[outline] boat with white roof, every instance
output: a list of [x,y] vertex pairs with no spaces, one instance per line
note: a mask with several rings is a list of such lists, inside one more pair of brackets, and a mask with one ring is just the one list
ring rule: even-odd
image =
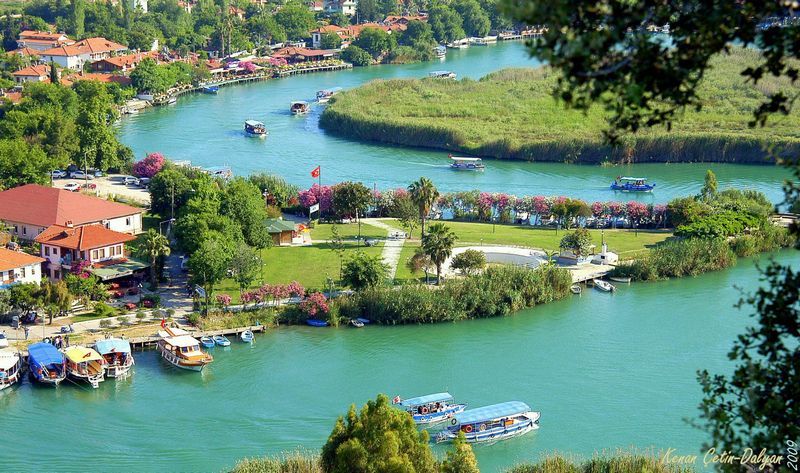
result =
[[406,399],[401,399],[398,395],[393,399],[393,403],[410,414],[416,424],[428,424],[440,422],[448,419],[459,413],[463,412],[466,408],[466,404],[458,404],[454,402],[454,397],[450,393],[444,392]]
[[194,371],[200,371],[213,361],[213,356],[201,350],[199,342],[182,329],[164,326],[158,333],[162,337],[157,344],[159,350],[162,356],[166,361],[175,366],[182,369]]
[[449,155],[451,161],[452,161],[450,165],[451,169],[459,170],[478,171],[482,171],[485,169],[485,165],[482,162],[481,158],[471,157],[460,157]]
[[21,372],[21,358],[16,350],[8,349],[2,349],[0,352],[0,391],[1,391],[12,386],[20,380]]
[[655,188],[656,184],[647,184],[647,178],[637,177],[627,177],[619,176],[610,186],[611,190],[626,192],[651,192]]
[[437,442],[454,440],[458,436],[459,432],[463,432],[468,443],[500,440],[522,435],[539,428],[540,412],[534,411],[524,402],[515,401],[508,402],[467,410],[454,416],[449,426],[438,433],[435,438]]
[[106,363],[104,367],[106,376],[112,378],[118,378],[128,375],[135,362],[133,357],[130,342],[120,338],[108,338],[96,342],[94,348],[104,359]]

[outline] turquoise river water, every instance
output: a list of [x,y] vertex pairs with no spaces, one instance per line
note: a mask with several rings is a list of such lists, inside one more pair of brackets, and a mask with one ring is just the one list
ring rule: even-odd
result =
[[[676,196],[699,192],[706,169],[715,170],[721,187],[754,188],[763,191],[776,203],[782,198],[780,185],[787,172],[778,167],[711,164],[651,164],[621,167],[609,167],[538,163],[487,161],[487,170],[482,173],[454,172],[448,168],[447,152],[389,146],[372,143],[359,143],[331,136],[317,128],[321,107],[316,105],[306,117],[294,117],[289,112],[289,103],[294,100],[311,100],[318,90],[334,87],[352,88],[374,79],[387,78],[425,77],[430,70],[450,69],[463,77],[476,79],[501,68],[539,65],[527,55],[522,43],[511,42],[494,46],[451,51],[444,62],[384,66],[306,75],[223,88],[217,96],[195,94],[181,97],[176,105],[156,108],[137,115],[124,117],[120,125],[120,137],[140,158],[147,152],[158,151],[173,159],[190,160],[194,165],[211,166],[229,165],[238,175],[261,171],[276,173],[301,186],[308,187],[315,181],[308,173],[318,165],[322,166],[323,184],[354,180],[383,189],[404,186],[424,175],[432,179],[441,191],[476,189],[525,195],[563,195],[596,201],[640,199],[645,202],[665,202]],[[637,195],[615,194],[607,189],[614,176],[631,174],[642,175],[657,183],[654,194]],[[245,119],[265,121],[270,135],[264,140],[244,137],[242,127]]]
[[[517,398],[542,411],[541,429],[525,436],[475,448],[482,470],[491,473],[555,450],[588,456],[599,450],[633,446],[658,450],[673,447],[681,454],[697,453],[707,436],[684,421],[697,416],[701,393],[695,374],[701,367],[720,374],[732,369],[726,355],[735,336],[747,326],[749,311],[733,309],[743,290],[753,290],[759,282],[754,262],[743,259],[732,269],[691,278],[620,287],[615,295],[593,291],[503,318],[424,326],[345,328],[280,327],[258,337],[253,347],[237,342],[229,349],[214,349],[215,362],[202,374],[180,371],[163,362],[154,350],[136,354],[135,372],[127,381],[106,381],[94,392],[68,384],[55,389],[40,388],[27,382],[0,395],[0,461],[3,471],[219,471],[243,457],[298,449],[316,450],[325,442],[337,415],[344,414],[351,403],[360,405],[380,392],[408,397],[446,389],[473,407]],[[776,254],[777,260],[799,266],[800,252],[788,251]]]

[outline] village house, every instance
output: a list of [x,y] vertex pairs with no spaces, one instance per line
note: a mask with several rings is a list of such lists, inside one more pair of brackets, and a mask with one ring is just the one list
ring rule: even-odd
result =
[[276,218],[266,219],[267,230],[273,240],[273,244],[277,246],[291,245],[296,234],[296,225],[292,222]]
[[59,46],[73,44],[74,40],[70,39],[64,33],[55,33],[40,31],[25,30],[20,33],[17,42],[17,48],[38,51],[42,51],[54,48]]
[[333,14],[340,13],[350,17],[355,16],[356,12],[357,4],[357,0],[324,0],[324,12],[327,14]]
[[272,57],[276,59],[284,59],[290,63],[294,63],[310,61],[321,61],[327,59],[335,58],[336,51],[332,50],[310,49],[292,46],[279,49],[272,53]]
[[336,25],[326,25],[311,31],[312,48],[320,49],[323,35],[330,33],[334,33],[341,39],[343,43],[351,40],[350,31],[348,28],[344,28]]
[[53,48],[41,51],[40,58],[43,62],[53,62],[64,68],[76,70],[81,70],[86,63],[91,63],[117,55],[127,51],[127,47],[104,38],[96,37],[85,39],[70,45],[63,45]]
[[[326,25],[311,31],[312,48],[320,48],[323,35],[327,33],[336,33],[343,41],[342,48],[346,47],[359,36],[362,31],[367,28],[375,28],[383,30],[390,34],[394,32],[404,31],[407,27],[408,21],[395,20],[393,23],[382,24],[371,22],[343,27],[335,25]],[[412,17],[388,17],[391,18],[414,18]]]
[[31,283],[40,284],[42,275],[42,264],[45,260],[40,257],[27,254],[23,252],[2,247],[0,247],[0,289],[6,289],[14,284],[20,284]]
[[36,237],[35,241],[40,244],[40,256],[45,259],[45,273],[51,280],[59,280],[75,268],[92,273],[97,272],[101,280],[109,280],[131,275],[135,271],[145,270],[148,265],[127,258],[124,245],[136,238],[132,235],[111,230],[101,225],[88,225],[77,227],[66,225],[51,225]]
[[77,226],[99,224],[115,231],[132,234],[142,232],[142,210],[137,208],[70,191],[33,184],[28,184],[0,192],[0,220],[10,227],[10,233],[20,239],[29,241],[33,240],[44,230],[54,224]]
[[132,71],[141,61],[147,58],[156,58],[159,54],[152,52],[146,53],[136,53],[106,58],[95,62],[91,64],[91,70],[98,72],[107,72],[105,73],[117,72],[124,73]]
[[14,80],[16,84],[23,84],[29,82],[49,82],[50,70],[50,65],[33,65],[28,67],[27,67],[13,73]]

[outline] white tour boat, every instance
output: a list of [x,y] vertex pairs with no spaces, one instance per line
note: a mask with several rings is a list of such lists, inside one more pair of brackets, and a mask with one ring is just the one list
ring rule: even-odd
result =
[[540,412],[534,411],[525,403],[518,401],[511,401],[479,408],[467,410],[454,416],[450,426],[436,434],[436,442],[453,440],[458,436],[459,432],[463,432],[468,443],[500,440],[521,435],[539,428]]
[[406,399],[402,399],[398,396],[393,399],[393,403],[412,415],[414,422],[418,424],[429,424],[444,421],[465,410],[467,404],[456,404],[452,395],[446,392]]
[[0,352],[0,391],[1,391],[12,386],[20,380],[21,366],[21,359],[17,351],[9,349],[2,349]]
[[158,342],[157,346],[163,358],[171,364],[179,368],[194,371],[200,371],[213,361],[213,356],[201,350],[199,342],[185,331],[178,328],[165,327],[159,334],[162,338]]

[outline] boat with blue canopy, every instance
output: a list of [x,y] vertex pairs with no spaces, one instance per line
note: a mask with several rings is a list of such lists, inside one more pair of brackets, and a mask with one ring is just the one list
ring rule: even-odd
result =
[[41,342],[33,344],[28,347],[28,363],[30,375],[33,380],[46,385],[56,386],[66,378],[66,360],[64,355],[50,343]]
[[454,416],[450,425],[435,436],[437,442],[453,440],[458,436],[459,432],[463,432],[467,442],[479,442],[500,440],[524,434],[539,428],[538,422],[540,417],[540,412],[532,411],[528,405],[519,401],[510,401],[508,402],[467,410]]
[[107,377],[116,378],[128,375],[135,362],[133,357],[130,343],[126,340],[119,338],[110,338],[96,341],[94,348],[105,360],[105,374]]
[[309,325],[315,327],[326,327],[329,325],[327,321],[316,319],[307,319],[306,321],[307,325]]
[[250,135],[262,137],[266,136],[267,132],[266,126],[261,122],[253,120],[246,120],[244,123],[244,129],[246,133]]
[[201,88],[202,92],[208,94],[217,94],[219,91],[220,87],[217,85],[208,85]]
[[398,395],[393,399],[393,403],[410,414],[416,424],[428,424],[440,422],[448,419],[459,413],[463,412],[466,408],[466,404],[456,404],[452,395],[446,392],[432,394],[406,399],[401,399]]
[[656,184],[647,184],[647,178],[633,177],[626,177],[620,176],[611,184],[610,188],[615,191],[630,192],[650,192],[655,188]]

